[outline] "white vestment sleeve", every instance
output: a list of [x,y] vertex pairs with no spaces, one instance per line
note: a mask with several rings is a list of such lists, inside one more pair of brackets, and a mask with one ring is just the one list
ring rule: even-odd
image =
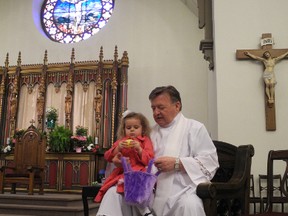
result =
[[197,185],[200,183],[210,181],[213,177],[216,172],[218,167],[219,167],[217,154],[216,149],[204,125],[200,126],[197,131],[198,132],[189,135],[189,143],[190,153],[191,157],[186,157],[180,158],[183,165],[188,175],[194,184]]

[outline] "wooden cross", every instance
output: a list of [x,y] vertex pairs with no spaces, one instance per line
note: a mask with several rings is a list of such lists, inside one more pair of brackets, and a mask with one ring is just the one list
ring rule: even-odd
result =
[[31,124],[32,126],[35,122],[34,118],[33,120],[32,118],[30,122]]
[[[276,62],[284,58],[288,58],[288,49],[272,49],[273,41],[271,33],[262,34],[261,45],[261,49],[237,50],[236,53],[236,58],[240,60],[248,60],[246,59],[262,61],[264,68],[263,78],[265,86],[264,90],[265,98],[265,105],[266,127],[266,131],[276,131],[276,125],[275,102],[275,95],[274,90],[276,83],[270,85],[265,82],[274,79],[274,69]],[[269,53],[271,62],[268,62]],[[268,56],[265,54],[268,53]]]

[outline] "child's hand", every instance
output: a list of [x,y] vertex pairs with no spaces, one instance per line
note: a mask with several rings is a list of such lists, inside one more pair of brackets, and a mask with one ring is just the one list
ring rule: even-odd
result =
[[122,165],[121,159],[122,155],[119,151],[114,157],[113,156],[112,163],[117,167],[121,167]]
[[123,141],[119,142],[119,143],[117,147],[119,152],[124,148],[125,148],[127,144],[126,145],[126,141]]
[[124,148],[128,148],[133,147],[133,140],[131,139],[127,139],[127,140],[119,142],[118,147],[118,151],[120,151]]
[[141,143],[137,141],[133,141],[132,143],[132,147],[135,148],[136,151],[138,152],[142,150],[142,148],[140,144]]
[[120,149],[125,148],[130,148],[134,147],[134,143],[133,145],[134,140],[130,139],[126,139],[128,140],[122,141],[119,143]]
[[126,145],[125,147],[130,148],[134,146],[134,144],[132,143],[136,142],[132,139],[128,139],[124,141]]
[[127,140],[120,142],[118,146],[119,147],[119,151],[120,151],[124,148],[135,148],[137,152],[141,151],[142,149],[140,143],[140,142],[130,139],[127,139]]
[[131,141],[129,146],[130,148],[134,148],[140,156],[141,157],[142,152],[142,148],[140,144],[141,143],[135,140],[134,140],[132,141]]

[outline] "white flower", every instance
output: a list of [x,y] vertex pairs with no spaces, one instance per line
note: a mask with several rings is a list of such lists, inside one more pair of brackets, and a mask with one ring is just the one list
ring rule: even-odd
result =
[[9,145],[8,145],[4,148],[3,152],[6,153],[10,152],[12,149],[13,148]]
[[94,146],[94,144],[92,143],[87,146],[87,150],[90,151]]
[[50,146],[47,146],[46,148],[46,152],[49,152],[50,150]]

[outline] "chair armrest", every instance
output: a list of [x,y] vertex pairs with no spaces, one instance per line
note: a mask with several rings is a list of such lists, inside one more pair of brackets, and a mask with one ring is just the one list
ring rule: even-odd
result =
[[30,166],[28,166],[27,169],[29,172],[40,171],[44,171],[44,169],[40,167]]
[[0,172],[5,172],[5,170],[10,170],[8,169],[12,170],[16,170],[16,168],[14,167],[7,166],[3,166],[0,168]]
[[215,184],[211,183],[200,183],[197,187],[196,192],[199,197],[203,199],[210,198],[208,199],[214,198],[216,197],[216,193],[217,193]]
[[242,192],[244,183],[241,183],[241,181],[236,181],[231,179],[231,181],[222,183],[222,182],[201,183],[197,186],[196,192],[199,197],[203,199],[211,198],[213,199],[217,198],[221,198],[224,196],[228,198],[231,197],[235,197],[235,196],[238,192]]

